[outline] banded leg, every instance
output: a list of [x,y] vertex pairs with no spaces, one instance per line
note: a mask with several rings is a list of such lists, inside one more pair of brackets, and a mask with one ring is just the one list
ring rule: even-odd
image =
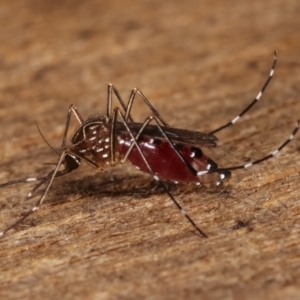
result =
[[[275,156],[288,144],[293,140],[296,134],[299,129],[300,124],[300,120],[298,120],[296,125],[288,139],[280,145],[277,149],[273,151],[269,154],[253,161],[251,162],[246,163],[242,165],[235,166],[224,168],[217,168],[219,169],[213,171],[213,172],[229,171],[241,169],[247,169],[262,162],[271,158]],[[202,171],[197,173],[199,174],[197,175],[203,175],[207,173],[209,173],[209,171]]]
[[278,148],[270,153],[270,154],[260,158],[251,162],[246,163],[242,165],[235,166],[219,169],[218,168],[217,172],[224,170],[229,170],[227,171],[241,169],[246,169],[252,166],[260,163],[274,157],[293,140],[298,130],[299,130],[300,120],[298,120],[296,125],[289,137],[286,141],[281,144]]
[[258,102],[268,85],[273,77],[275,68],[277,63],[277,51],[274,51],[274,55],[273,64],[270,72],[268,77],[259,93],[258,94],[250,104],[237,116],[229,122],[226,124],[210,132],[210,134],[214,134],[220,131],[233,125],[244,115]]

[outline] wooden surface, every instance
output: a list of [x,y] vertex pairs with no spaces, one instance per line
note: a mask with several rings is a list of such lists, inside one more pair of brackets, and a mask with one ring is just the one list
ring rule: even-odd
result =
[[[273,81],[256,107],[233,127],[219,134],[219,146],[211,156],[223,167],[234,165],[269,153],[288,137],[300,115],[299,77],[300,67],[300,4],[298,0],[244,1],[231,0],[225,1],[42,1],[0,1],[0,73],[1,79],[0,108],[0,182],[26,177],[46,174],[52,167],[42,163],[57,161],[57,157],[42,139],[35,126],[35,120],[51,145],[60,147],[68,105],[75,104],[84,117],[105,111],[106,83],[113,82],[126,100],[132,87],[139,87],[172,126],[203,131],[212,130],[233,118],[256,96],[270,70],[274,49],[279,50],[279,60]],[[246,170],[234,172],[230,181],[220,188],[170,187],[171,191],[202,229],[209,235],[208,239],[199,238],[164,193],[145,175],[126,165],[100,172],[84,165],[73,174],[55,181],[42,209],[0,240],[0,299],[276,299],[300,299],[300,265],[299,136],[277,158]],[[12,223],[33,205],[36,199],[24,200],[33,185],[21,184],[0,190],[0,223],[2,228]],[[135,105],[134,117],[141,122],[149,113],[139,100]]]

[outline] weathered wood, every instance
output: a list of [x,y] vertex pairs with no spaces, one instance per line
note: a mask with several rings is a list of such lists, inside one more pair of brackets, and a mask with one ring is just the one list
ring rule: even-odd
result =
[[[74,103],[85,117],[105,111],[106,84],[113,81],[125,99],[133,87],[139,87],[169,123],[182,128],[209,131],[232,119],[256,96],[270,70],[274,49],[279,51],[279,61],[275,76],[261,101],[233,127],[217,135],[221,141],[212,156],[221,166],[228,166],[269,153],[288,137],[300,114],[299,79],[300,62],[299,1],[189,1],[1,1],[0,22],[1,91],[0,98],[0,182],[31,176],[46,174],[52,167],[42,163],[56,161],[57,157],[42,140],[34,124],[36,120],[47,140],[59,148],[68,106]],[[220,188],[171,187],[172,192],[201,228],[209,235],[208,239],[199,238],[163,192],[153,184],[150,178],[127,166],[97,172],[88,166],[83,166],[72,175],[55,181],[45,203],[40,210],[15,230],[0,239],[0,299],[172,299],[298,299],[300,292],[300,263],[299,138],[296,138],[277,158],[244,171],[235,172],[229,182]],[[32,185],[23,184],[0,190],[0,229],[10,224],[32,206],[36,199],[24,200]],[[142,121],[148,113],[141,101],[135,104],[134,117]]]

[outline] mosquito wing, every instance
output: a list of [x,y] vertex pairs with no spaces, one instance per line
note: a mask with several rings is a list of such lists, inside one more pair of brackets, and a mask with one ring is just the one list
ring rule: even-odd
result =
[[[211,134],[207,133],[203,133],[195,131],[180,129],[169,127],[161,127],[162,129],[170,139],[174,143],[186,144],[191,146],[202,147],[206,147],[211,148],[216,146],[217,137]],[[141,135],[142,136],[146,135],[151,137],[155,139],[159,139],[161,140],[165,139],[157,125],[153,125],[149,124],[144,129]],[[142,123],[129,122],[127,125],[135,137],[143,125]],[[116,132],[120,133],[125,132],[123,133],[128,133],[126,128],[123,122],[117,120],[116,125]]]

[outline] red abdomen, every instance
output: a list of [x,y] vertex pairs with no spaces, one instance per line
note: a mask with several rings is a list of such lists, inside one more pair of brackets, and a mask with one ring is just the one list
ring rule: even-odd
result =
[[[192,173],[185,163],[181,159],[171,146],[167,140],[154,139],[147,136],[144,136],[138,140],[139,146],[144,155],[146,160],[154,173],[161,179],[184,183],[206,183],[217,182],[220,178],[218,172],[211,173],[207,173],[201,176],[198,176]],[[209,170],[212,171],[217,169],[217,164],[204,154],[200,148],[179,144],[174,144],[174,145],[185,161],[193,167],[196,172]],[[137,148],[134,146],[127,159],[135,166],[142,171],[151,174],[150,170],[146,165]],[[120,154],[121,158],[125,155],[131,144],[130,137],[123,135],[121,139],[117,142],[116,149]]]

